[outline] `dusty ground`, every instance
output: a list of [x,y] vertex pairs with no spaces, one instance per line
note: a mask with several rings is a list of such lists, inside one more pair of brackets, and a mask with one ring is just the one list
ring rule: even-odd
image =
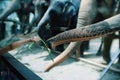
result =
[[[67,59],[66,61],[50,70],[49,72],[43,72],[44,69],[48,64],[51,60],[47,52],[42,49],[41,47],[37,46],[33,46],[30,51],[26,45],[12,51],[10,51],[10,55],[11,54],[22,63],[38,75],[44,80],[98,80],[99,77],[103,69],[89,64],[81,61],[76,61],[75,59],[71,58]],[[90,60],[94,62],[100,63],[102,62],[102,58],[101,57],[97,57],[95,56],[96,52],[97,51],[100,44],[100,39],[94,39],[96,40],[91,40],[90,47],[91,48],[87,51],[85,51],[85,57],[83,58]],[[102,80],[120,80],[120,73],[112,72],[114,71],[110,71],[108,72],[107,72]],[[111,50],[112,55],[114,55],[118,50],[118,42],[119,41],[115,40],[113,46]],[[11,35],[9,30],[7,30],[7,33],[6,33],[8,36]],[[10,24],[7,24],[8,28],[7,29],[10,29]],[[55,55],[57,54],[53,54],[53,57],[57,56]],[[14,18],[16,17],[11,17]],[[31,51],[32,49],[32,53]]]
[[[45,72],[45,74],[43,71],[44,69],[48,64],[51,60],[50,57],[49,57],[47,52],[43,50],[40,46],[33,46],[30,51],[27,46],[26,48],[26,45],[23,46],[15,50],[9,52],[13,55],[13,56],[25,65],[34,72],[38,75],[44,80],[98,80],[99,77],[103,69],[104,68],[100,68],[86,63],[81,61],[76,61],[75,59],[71,58],[67,59],[66,61],[50,70],[49,72]],[[100,43],[100,39],[94,39],[96,40],[91,40],[90,43],[90,49],[87,51],[85,51],[85,57],[83,58],[90,60],[100,63],[101,63],[102,59],[103,58],[95,56],[97,50],[98,50]],[[110,72],[107,72],[102,80],[120,80],[120,74],[112,71],[108,71]],[[113,44],[113,46],[111,50],[112,55],[118,51],[118,42],[116,39]],[[56,55],[56,54],[52,54],[54,58]],[[92,55],[92,57],[89,56]]]

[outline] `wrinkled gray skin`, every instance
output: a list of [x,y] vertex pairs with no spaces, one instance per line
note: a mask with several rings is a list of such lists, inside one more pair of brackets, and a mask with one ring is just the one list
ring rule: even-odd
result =
[[47,40],[47,43],[53,48],[61,44],[67,43],[70,42],[80,41],[84,41],[100,37],[103,37],[113,33],[117,31],[120,31],[120,22],[119,24],[120,20],[120,14],[117,15],[103,21],[93,24],[82,27],[78,29],[72,29],[59,34],[55,36],[50,38],[50,39]]
[[[76,27],[78,13],[80,2],[79,0],[72,0],[72,3],[71,1],[70,3],[71,0],[50,0],[50,4],[49,7],[40,21],[37,27],[39,28],[38,31],[39,36],[45,40],[52,36],[53,36],[59,33],[65,31],[61,29],[61,27],[65,27],[67,29],[71,29]],[[46,27],[45,27],[49,22],[50,28],[51,31],[48,31]],[[48,34],[45,32],[49,32],[47,33],[52,35],[49,36],[44,34]],[[70,21],[70,25],[69,23]]]
[[[78,29],[75,29],[64,32],[57,35],[53,37],[48,40],[48,44],[51,45],[52,48],[56,47],[58,45],[68,42],[80,41],[84,41],[100,37],[108,36],[107,35],[116,32],[114,31],[119,31],[120,29],[120,22],[119,24],[120,20],[120,14],[119,14],[115,16],[105,20],[98,23],[82,27]],[[61,59],[60,57],[62,57],[62,55],[59,55],[58,57],[54,59],[54,61],[49,64],[46,68],[45,71],[47,71],[51,69],[53,67],[59,64]],[[62,58],[62,62],[63,61],[69,56],[64,57],[66,58]]]

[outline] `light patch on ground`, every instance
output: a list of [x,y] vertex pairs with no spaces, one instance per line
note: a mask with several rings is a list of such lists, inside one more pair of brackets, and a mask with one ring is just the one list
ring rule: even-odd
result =
[[[71,58],[68,59],[61,64],[53,68],[48,72],[43,72],[45,67],[49,64],[50,61],[52,61],[47,51],[45,51],[39,47],[37,46],[35,46],[31,48],[32,50],[32,52],[28,49],[27,48],[23,51],[17,54],[15,54],[18,50],[19,49],[15,50],[9,52],[22,63],[35,73],[40,76],[43,80],[96,80],[98,79],[100,74],[103,69],[99,68],[89,64],[85,63],[81,61],[76,61],[75,59]],[[101,42],[101,40],[99,39],[93,39],[95,40],[91,40],[90,45],[90,49],[86,51],[85,52],[85,58],[89,60],[92,60],[97,62],[101,62],[102,60],[102,58],[100,57],[96,57],[95,55],[98,49]],[[103,80],[119,80],[120,78],[118,74],[117,73],[109,72],[104,76]],[[53,58],[57,56],[53,54],[52,55]],[[91,58],[89,58],[91,54],[94,56]]]

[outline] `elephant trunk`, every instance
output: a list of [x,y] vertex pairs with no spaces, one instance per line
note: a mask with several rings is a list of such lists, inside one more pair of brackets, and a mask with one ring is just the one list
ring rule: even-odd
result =
[[50,21],[50,15],[49,14],[50,8],[48,8],[48,9],[40,21],[37,26],[38,34],[41,38],[45,40],[48,39],[45,34],[46,28],[47,23]]
[[1,15],[0,13],[0,19],[4,19],[5,18],[10,14],[16,10],[20,9],[21,8],[20,1],[21,0],[14,0],[9,7],[8,5],[7,7],[2,13]]
[[35,10],[35,20],[38,21],[42,18],[47,9],[49,5],[45,5],[47,2],[43,0],[44,1],[37,0],[34,2]]
[[[34,27],[34,31],[33,29],[31,33],[38,32],[39,37],[43,38],[41,37],[45,35],[43,31],[45,30],[45,26],[46,26],[50,19],[49,12],[50,10],[49,7],[41,19],[38,23],[37,27],[35,29]],[[40,15],[39,17],[41,17]],[[34,17],[34,19],[35,19],[35,18]],[[34,20],[33,19],[33,21],[34,21]]]
[[[81,0],[81,4],[80,5],[78,19],[77,23],[77,27],[75,28],[78,28],[88,24],[93,20],[90,19],[94,19],[94,18],[96,14],[96,7],[97,9],[96,4],[96,0],[86,0],[88,1],[84,0]],[[70,54],[74,53],[78,47],[81,43],[82,42],[74,42],[70,43],[66,49],[59,55],[54,59],[54,62],[51,62],[45,69],[45,71],[48,71],[53,67],[61,63],[68,58]],[[48,44],[50,40],[50,45],[52,40],[53,39],[49,40],[48,39]],[[56,47],[54,45],[51,46]]]
[[19,47],[24,44],[30,42],[38,42],[40,40],[38,36],[35,36],[35,37],[22,40],[11,43],[8,45],[2,48],[0,48],[0,55],[12,50]]
[[71,29],[73,30],[66,31],[55,36],[49,39],[48,38],[48,42],[51,46],[52,47],[54,48],[59,45],[62,44],[70,42],[79,41],[84,41],[100,37],[105,36],[109,34],[116,32],[114,31],[119,31],[120,29],[120,22],[119,24],[120,20],[120,14],[115,16],[100,22],[95,24],[90,25],[76,29]]
[[77,42],[77,44],[73,42],[75,44],[70,44],[70,47],[68,47],[59,55],[53,60],[55,61],[53,61],[47,66],[46,66],[44,71],[47,72],[48,71],[55,66],[61,63],[67,59],[68,57],[69,59],[70,54],[67,53],[71,53],[75,52],[71,49],[76,49],[79,44]]

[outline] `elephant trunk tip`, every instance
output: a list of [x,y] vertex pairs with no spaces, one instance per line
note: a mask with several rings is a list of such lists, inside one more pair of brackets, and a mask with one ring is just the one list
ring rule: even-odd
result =
[[45,67],[44,72],[49,72],[51,68],[52,69],[56,64],[53,62],[51,63],[47,66]]
[[46,39],[47,46],[51,49],[55,49],[55,47],[53,45],[54,40],[51,38],[47,40]]
[[44,72],[49,72],[50,68],[46,68],[45,67]]

